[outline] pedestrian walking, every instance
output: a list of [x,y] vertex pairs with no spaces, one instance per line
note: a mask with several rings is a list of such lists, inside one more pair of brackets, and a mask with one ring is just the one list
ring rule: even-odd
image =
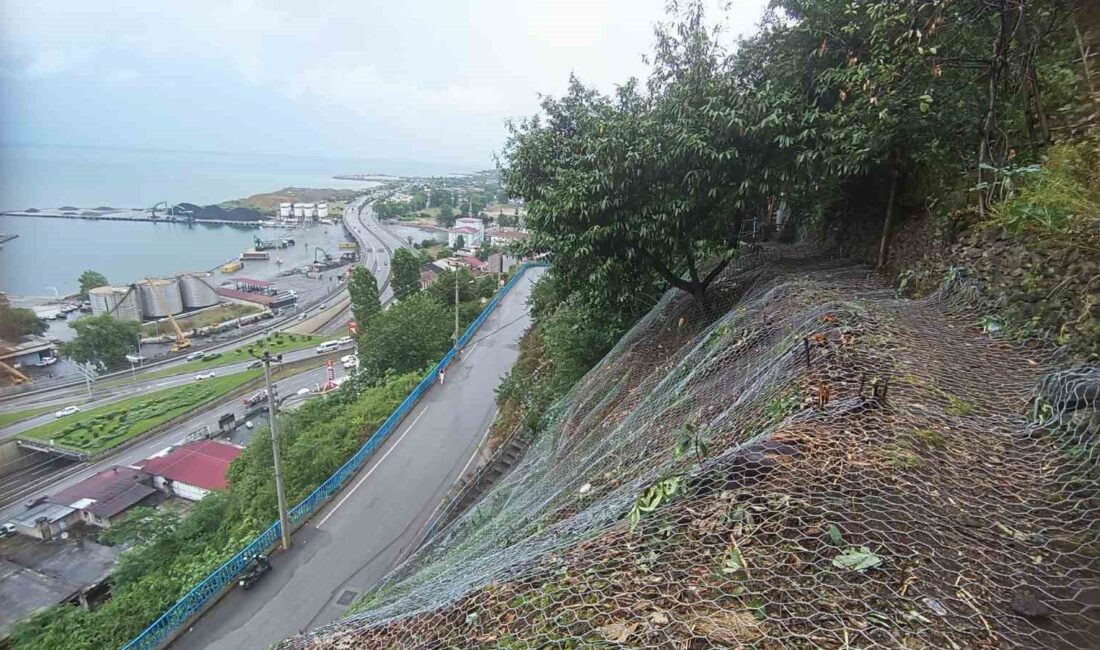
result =
[[444,379],[445,373],[443,369],[440,369],[438,376],[440,385],[444,384]]

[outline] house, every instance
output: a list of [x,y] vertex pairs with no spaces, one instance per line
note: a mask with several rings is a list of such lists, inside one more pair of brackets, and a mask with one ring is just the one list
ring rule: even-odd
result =
[[102,471],[47,498],[48,503],[70,507],[80,513],[79,519],[89,524],[101,527],[108,527],[132,507],[139,505],[156,505],[158,491],[152,486],[152,477],[146,472],[131,468],[117,466]]
[[422,289],[426,289],[434,283],[440,273],[440,269],[432,263],[429,262],[422,265],[420,271],[420,285]]
[[485,234],[484,221],[481,219],[473,217],[462,217],[455,220],[455,228],[473,228],[477,233],[477,241],[480,242],[484,240]]
[[192,501],[199,501],[213,491],[226,489],[228,485],[226,476],[230,465],[243,451],[242,447],[214,440],[201,440],[169,448],[159,454],[140,462],[138,466],[152,477],[153,485],[168,494]]
[[40,540],[49,540],[58,536],[69,527],[80,521],[80,513],[72,507],[47,502],[39,504],[22,512],[14,517],[7,522],[14,525],[17,533]]
[[[453,250],[466,247],[476,246],[482,242],[478,229],[467,226],[457,227],[448,230],[448,246]],[[460,246],[458,241],[461,236],[462,240],[462,245]]]
[[473,256],[462,256],[459,258],[461,264],[469,268],[476,273],[487,270],[488,264]]
[[6,342],[0,341],[0,361],[15,368],[32,366],[43,359],[57,356],[56,344],[40,336],[25,336],[20,342]]
[[507,228],[499,228],[491,230],[486,233],[486,238],[491,245],[501,247],[516,241],[526,240],[527,234],[520,230]]

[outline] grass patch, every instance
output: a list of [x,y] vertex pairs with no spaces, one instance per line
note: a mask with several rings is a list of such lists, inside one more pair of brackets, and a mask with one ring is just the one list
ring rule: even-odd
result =
[[[263,310],[259,306],[236,303],[227,303],[214,308],[208,309],[192,316],[175,319],[180,328],[187,331],[197,328],[206,327],[247,315],[257,313]],[[144,336],[152,336],[171,332],[171,325],[167,322],[144,325],[142,332]]]
[[886,448],[887,457],[887,461],[890,467],[896,470],[907,470],[916,468],[921,465],[921,459],[914,451],[902,445],[894,445]]
[[67,405],[55,405],[22,410],[5,413],[0,413],[0,427],[5,427],[18,422],[38,416],[42,414],[61,409]]
[[21,437],[42,441],[88,454],[95,454],[117,446],[161,424],[225,395],[248,382],[261,376],[262,371],[257,369],[131,398],[92,409],[85,412],[33,428],[23,433]]
[[946,439],[941,432],[931,429],[917,429],[912,432],[912,437],[917,440],[923,443],[930,448],[942,448],[946,443]]
[[266,347],[274,353],[284,353],[314,347],[322,342],[341,336],[315,336],[280,332],[250,344],[244,347],[221,353],[218,357],[189,362],[180,365],[151,372],[116,379],[96,385],[102,388],[109,388],[128,384],[138,381],[145,381],[197,372],[250,360],[252,358],[247,351],[248,347],[253,347],[259,352]]

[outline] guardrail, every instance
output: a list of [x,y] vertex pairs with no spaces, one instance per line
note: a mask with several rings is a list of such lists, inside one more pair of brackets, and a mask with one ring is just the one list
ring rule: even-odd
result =
[[[124,650],[151,649],[157,647],[193,616],[203,610],[211,600],[221,595],[254,556],[265,553],[281,539],[280,523],[276,522],[182,597],[163,614],[136,637],[124,646]],[[291,526],[296,527],[305,522],[357,472],[374,451],[397,427],[403,418],[435,382],[439,372],[449,366],[457,352],[453,346],[442,359],[421,381],[350,459],[288,513]],[[529,269],[547,265],[543,263],[525,263],[519,267],[502,289],[491,300],[458,340],[456,347],[460,348],[467,344],[479,328],[496,309],[500,302]]]

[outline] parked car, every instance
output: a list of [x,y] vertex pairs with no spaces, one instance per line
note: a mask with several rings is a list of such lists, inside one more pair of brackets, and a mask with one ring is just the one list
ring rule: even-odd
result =
[[212,371],[208,371],[206,372],[197,374],[194,380],[199,381],[213,378],[217,375]]
[[55,357],[44,357],[34,364],[38,367],[46,367],[57,363],[58,359]]
[[80,412],[80,408],[76,405],[72,405],[64,408],[55,412],[55,418],[62,418]]
[[273,568],[265,555],[257,555],[249,562],[244,571],[240,576],[238,582],[239,586],[246,590],[250,589],[261,577]]
[[16,530],[14,524],[10,523],[6,523],[0,526],[0,538],[6,537],[15,534]]

